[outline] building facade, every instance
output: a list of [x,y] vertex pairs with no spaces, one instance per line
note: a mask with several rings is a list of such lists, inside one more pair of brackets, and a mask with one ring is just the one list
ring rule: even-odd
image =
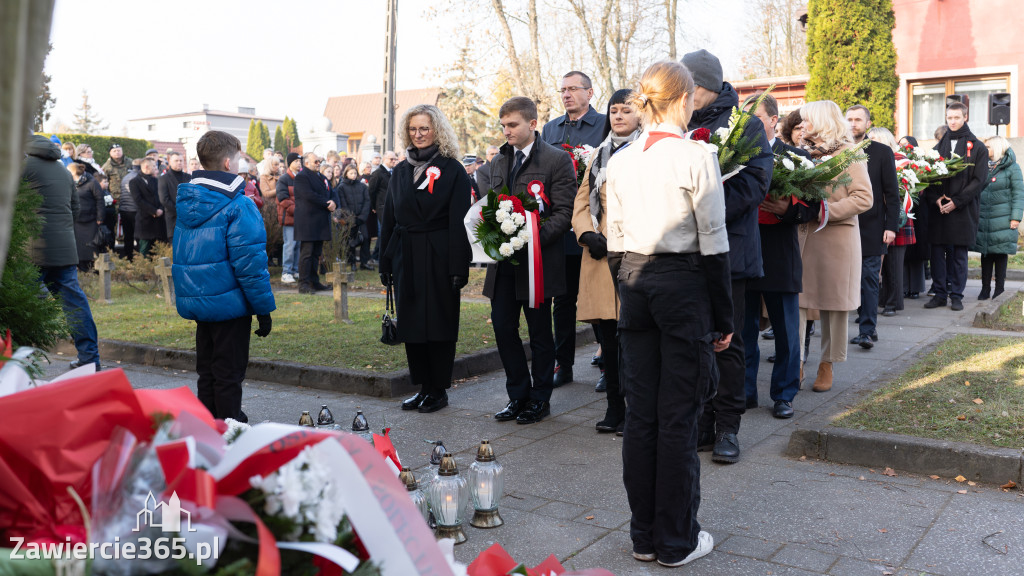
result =
[[213,110],[204,105],[203,111],[128,120],[128,136],[152,141],[171,142],[180,142],[189,156],[194,157],[196,143],[205,132],[212,130],[224,131],[233,135],[240,140],[244,152],[246,148],[249,125],[252,120],[262,121],[267,127],[272,138],[277,127],[283,126],[283,119],[269,118],[256,115],[255,109],[239,107],[236,112]]
[[[337,151],[353,158],[360,158],[363,143],[372,135],[378,145],[382,142],[384,97],[383,93],[364,94],[334,97],[328,99],[323,116],[328,119],[334,133],[347,136],[346,149]],[[409,108],[421,104],[437,105],[442,95],[441,88],[427,88],[421,89],[396,91],[395,123],[397,132],[402,116]],[[389,147],[394,149],[401,148],[397,142]]]

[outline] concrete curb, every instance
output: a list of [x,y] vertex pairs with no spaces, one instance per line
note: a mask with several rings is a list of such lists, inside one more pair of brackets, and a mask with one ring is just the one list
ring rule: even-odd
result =
[[[378,397],[392,398],[415,392],[418,388],[410,382],[408,369],[385,373],[375,373],[366,371],[301,364],[292,362],[257,359],[250,359],[245,377],[250,380],[260,380],[324,390]],[[100,356],[105,366],[114,366],[114,361],[191,371],[195,369],[196,352],[113,340],[100,339],[99,344]],[[496,347],[455,358],[453,380],[460,380],[492,372],[503,368]],[[589,326],[577,327],[577,346],[593,343],[595,339],[593,331]],[[52,350],[74,357],[78,354],[71,343],[66,342],[59,345]],[[524,342],[525,353],[530,357],[529,342]]]
[[[1002,305],[1014,297],[1017,293],[1007,291],[997,299],[990,300],[983,310],[977,312],[971,326],[978,328],[994,328],[995,321],[998,317],[998,312]],[[1012,325],[1005,328],[1009,330],[1024,331],[1024,325]]]
[[786,454],[793,457],[803,456],[845,464],[868,466],[875,468],[890,467],[897,470],[926,475],[937,475],[947,479],[961,475],[970,480],[1001,485],[1010,480],[1021,486],[1024,479],[1024,451],[1004,448],[991,448],[968,443],[944,441],[896,434],[862,431],[833,427],[820,430],[798,429],[791,434]]

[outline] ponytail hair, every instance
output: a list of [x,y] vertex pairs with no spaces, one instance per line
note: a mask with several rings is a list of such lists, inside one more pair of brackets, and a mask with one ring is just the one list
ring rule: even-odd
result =
[[638,86],[632,96],[631,103],[640,112],[644,125],[649,125],[662,120],[670,107],[681,99],[685,99],[694,92],[695,86],[691,73],[682,63],[675,61],[661,61],[652,65],[643,73]]

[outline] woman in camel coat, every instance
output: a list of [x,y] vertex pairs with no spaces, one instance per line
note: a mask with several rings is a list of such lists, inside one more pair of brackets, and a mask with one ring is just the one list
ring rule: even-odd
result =
[[632,93],[628,88],[614,92],[609,103],[604,128],[605,139],[592,155],[592,160],[575,199],[572,225],[580,245],[584,247],[584,255],[582,259],[577,307],[577,320],[596,324],[601,334],[605,387],[608,403],[605,418],[596,424],[597,432],[616,432],[622,429],[625,418],[625,404],[619,385],[617,327],[619,304],[616,284],[612,277],[607,258],[606,222],[607,207],[605,179],[607,165],[612,156],[639,135],[640,118],[635,108],[628,103]]
[[[827,201],[828,219],[824,229],[814,233],[820,221],[801,225],[799,233],[803,265],[803,292],[800,296],[801,326],[805,321],[807,309],[819,309],[821,318],[821,356],[817,376],[812,389],[816,392],[825,392],[832,388],[833,363],[845,361],[847,352],[849,313],[860,305],[861,249],[858,215],[872,207],[873,197],[866,164],[862,162],[851,165],[844,173],[851,179],[848,184],[836,186]],[[800,109],[805,147],[815,160],[837,154],[851,147],[852,143],[849,128],[838,105],[831,101],[818,101],[806,105]]]

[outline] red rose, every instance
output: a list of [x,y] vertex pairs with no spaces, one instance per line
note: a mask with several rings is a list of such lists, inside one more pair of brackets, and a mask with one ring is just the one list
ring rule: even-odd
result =
[[566,143],[564,143],[561,145],[565,150],[570,151],[575,147]]
[[691,133],[691,139],[694,140],[703,142],[710,143],[711,131],[707,128],[702,127],[695,130]]
[[910,144],[909,143],[906,147],[907,150],[914,150],[914,146]]

